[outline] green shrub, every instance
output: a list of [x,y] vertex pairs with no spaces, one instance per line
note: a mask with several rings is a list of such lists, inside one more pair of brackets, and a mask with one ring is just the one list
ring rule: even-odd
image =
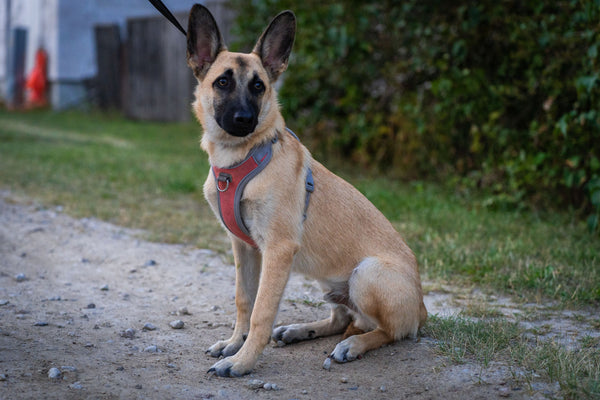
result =
[[600,207],[600,35],[600,0],[494,0],[445,2],[440,0],[375,1],[371,0],[338,2],[277,0],[251,1],[231,0],[238,13],[238,37],[250,39],[241,43],[246,50],[253,42],[252,32],[260,32],[266,21],[279,11],[288,8],[293,9],[298,17],[298,33],[289,73],[285,77],[281,98],[287,120],[318,153],[343,155],[362,165],[376,166],[399,177],[449,179],[469,188],[486,188],[491,194],[486,204],[493,207],[520,206],[524,200],[546,206],[573,205],[588,213],[590,229],[598,231]]

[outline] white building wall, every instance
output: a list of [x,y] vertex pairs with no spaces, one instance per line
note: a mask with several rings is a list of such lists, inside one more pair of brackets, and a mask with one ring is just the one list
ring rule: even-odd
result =
[[[49,68],[48,72],[51,90],[50,96],[53,107],[58,109],[71,106],[84,99],[85,93],[84,80],[93,78],[96,74],[94,26],[101,24],[119,24],[123,39],[126,33],[126,20],[133,17],[156,16],[160,15],[147,0],[0,0],[0,98],[6,98],[7,67],[10,50],[10,38],[6,38],[6,28],[26,27],[28,31],[26,74],[30,72],[34,65],[36,49],[42,45],[48,53]],[[197,0],[164,0],[165,4],[175,13],[188,11]],[[6,16],[10,3],[10,15]]]

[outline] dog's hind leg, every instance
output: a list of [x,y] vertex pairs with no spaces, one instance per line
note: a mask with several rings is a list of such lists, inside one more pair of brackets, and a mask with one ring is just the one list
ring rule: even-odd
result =
[[288,344],[300,341],[333,335],[341,333],[347,328],[351,321],[351,314],[345,305],[331,304],[331,316],[326,319],[309,323],[287,325],[278,327],[273,331],[272,338],[279,344]]
[[259,252],[237,239],[232,239],[234,257],[236,269],[236,290],[235,299],[237,311],[237,315],[235,327],[230,339],[219,341],[210,347],[207,351],[212,357],[230,356],[238,352],[244,342],[245,338],[249,331],[250,322],[250,318],[256,296],[260,274],[261,256]]
[[371,323],[377,327],[363,334],[355,334],[344,339],[336,346],[330,357],[339,362],[351,361],[359,358],[366,352],[407,336],[416,336],[419,327],[424,320],[423,316],[422,293],[419,279],[415,272],[417,265],[402,264],[389,258],[370,257],[363,260],[355,269],[349,281],[349,294],[350,300],[359,316],[355,324],[357,329],[361,329]]

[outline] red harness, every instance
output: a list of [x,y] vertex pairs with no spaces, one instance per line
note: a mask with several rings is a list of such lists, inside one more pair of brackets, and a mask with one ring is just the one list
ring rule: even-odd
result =
[[[258,248],[242,218],[240,204],[244,189],[248,182],[264,169],[270,161],[272,156],[272,144],[278,140],[276,138],[271,141],[253,148],[245,159],[241,162],[229,168],[220,168],[215,166],[211,166],[216,185],[220,217],[224,224],[230,232],[253,247]],[[311,169],[308,168],[306,178],[306,193],[304,215],[306,219],[306,213],[309,203],[310,195],[314,190],[314,183]],[[291,135],[298,139],[296,135],[290,130],[286,128]]]

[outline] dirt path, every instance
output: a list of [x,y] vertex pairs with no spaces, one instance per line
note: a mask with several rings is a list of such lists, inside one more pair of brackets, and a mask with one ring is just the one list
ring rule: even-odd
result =
[[[543,398],[542,391],[536,393],[512,381],[510,368],[500,365],[485,370],[474,364],[454,365],[435,355],[433,342],[425,337],[419,342],[405,341],[368,353],[362,360],[342,365],[334,363],[328,372],[321,366],[339,338],[325,338],[280,348],[268,345],[251,375],[238,379],[216,378],[205,372],[216,361],[203,351],[216,341],[230,336],[235,318],[234,293],[234,269],[213,252],[180,246],[151,243],[137,239],[136,232],[92,219],[73,219],[56,210],[48,210],[7,202],[8,192],[0,192],[0,398],[97,399],[123,398],[240,399],[436,399]],[[315,284],[295,275],[288,286],[277,320],[282,323],[314,320],[328,316],[327,305],[316,306],[322,297]],[[280,390],[252,389],[249,383],[253,379],[277,385]],[[54,367],[63,372],[60,378],[50,379],[47,372]],[[429,312],[440,311],[432,297],[427,297]],[[184,320],[185,328],[177,330],[168,325],[175,320]],[[154,324],[157,330],[142,330],[146,323]]]

